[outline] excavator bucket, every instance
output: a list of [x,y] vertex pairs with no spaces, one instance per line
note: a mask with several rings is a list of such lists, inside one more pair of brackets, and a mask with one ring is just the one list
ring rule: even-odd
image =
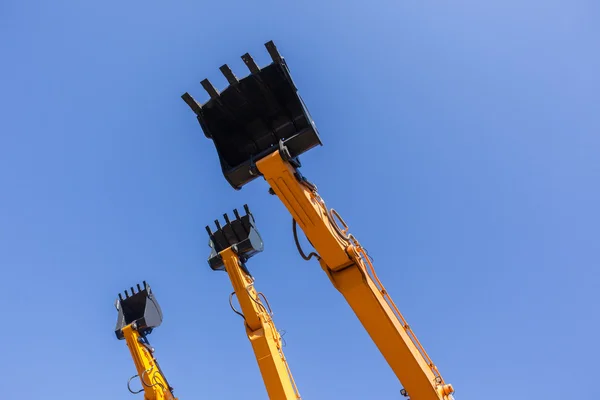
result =
[[137,283],[137,293],[132,286],[130,294],[126,289],[123,296],[120,292],[115,305],[118,312],[118,318],[115,330],[115,333],[118,339],[124,339],[122,330],[126,325],[134,324],[132,329],[136,329],[142,336],[151,333],[154,328],[159,326],[162,322],[162,311],[151,290],[150,286],[144,281],[142,287]]
[[238,80],[227,65],[223,65],[220,69],[230,85],[220,92],[206,79],[200,82],[211,98],[202,106],[187,92],[181,96],[196,115],[205,136],[213,141],[217,151],[224,176],[231,186],[238,189],[258,176],[255,165],[256,161],[284,146],[288,149],[289,156],[299,164],[298,156],[321,143],[317,129],[292,79],[286,63],[275,47],[274,42],[264,44],[274,62],[260,69],[249,54],[245,54],[242,59],[250,71],[250,75]]
[[235,218],[231,221],[228,215],[224,214],[225,225],[222,226],[218,220],[214,220],[217,230],[212,232],[210,226],[205,226],[210,239],[209,244],[211,248],[211,252],[209,256],[209,266],[214,270],[224,270],[224,265],[219,253],[231,246],[243,262],[263,250],[263,242],[255,226],[254,218],[247,205],[243,205],[246,215],[240,216],[237,209],[233,211]]

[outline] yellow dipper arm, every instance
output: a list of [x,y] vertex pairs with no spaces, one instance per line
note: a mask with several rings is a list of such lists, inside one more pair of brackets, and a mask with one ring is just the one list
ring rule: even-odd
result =
[[153,350],[149,345],[146,339],[140,335],[138,331],[132,328],[132,324],[126,326],[122,328],[123,335],[135,364],[137,372],[143,387],[144,395],[144,400],[178,400],[173,395],[166,379],[153,355]]
[[[256,162],[256,167],[285,206],[319,254],[317,259],[335,287],[341,292],[404,387],[406,393],[413,400],[452,400],[453,387],[445,383],[437,369],[396,307],[381,283],[377,278],[366,252],[354,237],[347,232],[347,227],[336,212],[328,210],[314,187],[302,179],[293,166],[282,158],[280,152],[276,151]],[[333,218],[335,218],[341,223],[341,228]]]
[[270,400],[282,400],[301,399],[282,349],[282,339],[274,324],[270,314],[270,310],[265,307],[253,285],[253,278],[246,273],[237,254],[229,247],[219,253],[238,299],[245,322],[246,332],[253,348],[257,361]]

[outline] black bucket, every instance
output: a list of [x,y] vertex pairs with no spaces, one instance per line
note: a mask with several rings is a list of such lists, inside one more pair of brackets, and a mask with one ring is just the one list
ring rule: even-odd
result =
[[215,219],[216,231],[212,232],[211,227],[205,226],[210,239],[211,254],[209,256],[209,266],[214,270],[224,270],[223,262],[218,253],[230,247],[234,247],[234,250],[243,262],[259,252],[263,251],[263,241],[255,226],[254,218],[247,205],[244,205],[245,215],[241,216],[236,208],[234,211],[234,219],[230,220],[227,214],[224,214],[225,225],[221,225],[219,221]]
[[200,105],[186,92],[182,97],[194,112],[206,137],[212,139],[217,151],[224,176],[233,188],[237,189],[256,178],[254,162],[279,149],[281,144],[287,147],[290,156],[294,158],[314,147],[321,144],[319,134],[309,113],[297,91],[286,63],[280,55],[272,41],[265,44],[273,62],[264,68],[259,68],[248,53],[241,57],[252,74],[238,80],[227,65],[223,65],[220,69],[230,84],[220,94],[207,79],[201,84],[211,97],[204,105]]
[[126,289],[124,292],[124,297],[119,293],[116,305],[118,312],[118,318],[115,330],[115,333],[118,339],[124,339],[122,330],[126,325],[134,324],[133,328],[143,335],[151,333],[153,329],[162,323],[162,312],[159,305],[154,296],[149,285],[144,281],[142,287],[137,283],[137,293],[132,286],[130,294]]

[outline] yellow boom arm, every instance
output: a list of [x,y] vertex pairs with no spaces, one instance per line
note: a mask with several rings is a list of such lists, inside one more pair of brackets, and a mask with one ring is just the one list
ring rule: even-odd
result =
[[251,344],[270,399],[275,400],[282,400],[301,399],[294,381],[282,348],[282,339],[274,324],[271,315],[270,308],[265,307],[254,287],[254,279],[242,269],[242,264],[238,256],[232,249],[228,248],[219,253],[223,260],[226,271],[230,279],[239,302],[245,323],[246,332]]
[[[435,366],[423,348],[377,277],[366,252],[352,235],[348,233],[348,228],[335,211],[327,209],[325,204],[318,194],[315,186],[304,180],[293,166],[282,158],[279,150],[259,160],[256,164],[258,170],[269,184],[273,192],[281,200],[317,251],[320,264],[337,290],[341,292],[403,385],[406,393],[414,400],[450,400],[453,389],[451,385],[446,384]],[[342,225],[341,228],[334,219],[334,215]]]
[[143,388],[145,400],[178,400],[173,395],[166,379],[153,355],[154,349],[151,348],[146,338],[140,335],[130,324],[123,328],[123,334],[132,357],[140,380]]

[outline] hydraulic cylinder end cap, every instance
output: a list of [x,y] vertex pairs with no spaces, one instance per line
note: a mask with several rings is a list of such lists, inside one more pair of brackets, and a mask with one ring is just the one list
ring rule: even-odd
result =
[[438,389],[438,393],[442,396],[448,396],[455,392],[454,391],[453,386],[450,384],[444,384],[446,385],[439,386]]
[[118,312],[118,317],[115,329],[115,333],[118,339],[124,339],[122,330],[125,326],[130,325],[141,334],[144,335],[151,333],[154,328],[159,326],[162,322],[162,311],[149,285],[144,281],[142,286],[137,284],[137,291],[132,286],[129,293],[126,289],[123,294],[119,293],[118,298],[115,305]]

